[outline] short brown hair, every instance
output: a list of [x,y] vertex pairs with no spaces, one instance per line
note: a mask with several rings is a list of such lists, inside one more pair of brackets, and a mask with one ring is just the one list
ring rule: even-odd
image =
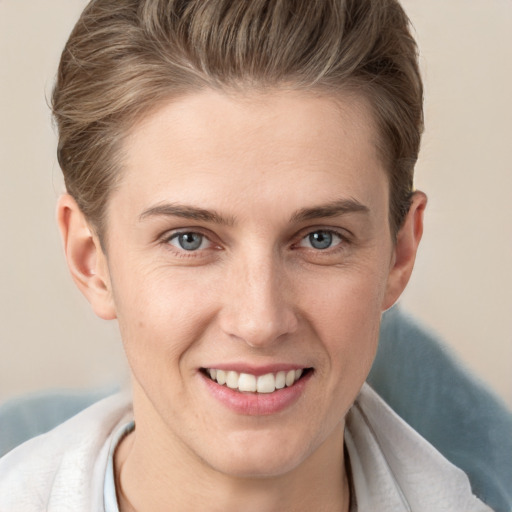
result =
[[423,124],[423,90],[417,62],[417,47],[410,32],[409,21],[397,0],[91,0],[73,30],[62,54],[53,96],[53,111],[59,131],[58,157],[68,190],[100,236],[104,233],[104,210],[110,193],[115,186],[122,166],[120,150],[123,138],[135,121],[167,99],[205,88],[271,88],[287,84],[300,89],[326,89],[335,93],[347,89],[356,90],[369,98],[381,137],[380,150],[389,173],[390,191],[390,227],[395,236],[409,208],[413,189],[413,170],[418,155]]

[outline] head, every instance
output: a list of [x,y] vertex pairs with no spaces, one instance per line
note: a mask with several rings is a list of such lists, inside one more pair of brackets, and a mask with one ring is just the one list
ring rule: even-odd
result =
[[[117,318],[134,378],[134,400],[139,446],[198,462],[221,473],[240,476],[278,476],[342,451],[342,420],[366,377],[375,354],[381,312],[392,305],[407,283],[421,234],[424,197],[412,192],[412,174],[422,127],[421,86],[416,63],[416,49],[403,11],[395,1],[227,0],[174,1],[95,0],[86,8],[64,51],[53,101],[60,134],[59,157],[70,195],[60,201],[59,217],[72,274],[100,317]],[[259,376],[269,393],[243,394],[228,386],[259,386]],[[276,391],[277,380],[293,370],[299,371],[287,388]],[[232,381],[222,385],[224,371]]]
[[376,143],[387,172],[390,192],[389,219],[392,235],[396,235],[408,210],[413,191],[413,173],[419,150],[423,126],[422,103],[422,85],[418,70],[416,46],[409,30],[408,20],[397,0],[328,0],[324,1],[296,0],[220,0],[216,1],[188,0],[92,0],[75,27],[63,52],[53,97],[53,109],[59,132],[58,159],[64,174],[66,186],[102,240],[107,235],[105,211],[109,196],[122,175],[123,142],[136,122],[167,100],[205,89],[224,90],[267,90],[275,88],[325,92],[334,95],[351,92],[368,99],[379,136]]

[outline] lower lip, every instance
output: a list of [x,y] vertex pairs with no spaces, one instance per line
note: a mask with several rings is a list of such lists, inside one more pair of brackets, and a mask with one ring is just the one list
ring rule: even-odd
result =
[[254,416],[258,416],[275,414],[284,410],[294,404],[304,392],[306,386],[313,372],[309,371],[306,375],[289,387],[274,391],[273,393],[250,393],[240,392],[219,384],[201,373],[199,373],[212,396],[229,409],[239,414]]

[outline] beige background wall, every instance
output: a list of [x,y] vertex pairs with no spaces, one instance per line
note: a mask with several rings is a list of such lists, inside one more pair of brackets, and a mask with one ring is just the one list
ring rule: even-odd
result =
[[[426,85],[426,131],[416,184],[430,195],[425,236],[414,277],[402,305],[443,335],[459,356],[512,406],[512,169],[510,153],[512,134],[512,3],[508,0],[404,0],[404,4],[417,30]],[[96,319],[68,277],[54,220],[54,203],[62,187],[55,155],[55,139],[44,94],[49,95],[60,50],[85,1],[81,0],[0,0],[0,400],[24,392],[47,388],[104,386],[117,382],[125,370],[115,325]]]

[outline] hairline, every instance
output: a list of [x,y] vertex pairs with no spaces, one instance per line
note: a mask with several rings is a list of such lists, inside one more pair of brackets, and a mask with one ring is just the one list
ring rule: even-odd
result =
[[123,176],[123,164],[126,160],[126,142],[133,133],[143,125],[146,120],[170,102],[183,100],[188,97],[208,91],[213,91],[240,99],[249,98],[254,94],[260,95],[280,91],[301,92],[315,96],[332,98],[341,114],[344,106],[338,100],[342,98],[353,98],[371,124],[376,137],[374,141],[377,157],[381,160],[388,184],[388,221],[393,242],[401,226],[394,227],[393,217],[391,209],[392,187],[390,160],[386,152],[386,143],[378,125],[377,114],[369,93],[364,86],[364,82],[360,83],[356,78],[352,77],[344,84],[335,86],[320,81],[312,85],[301,84],[290,80],[282,83],[267,83],[246,80],[225,84],[217,82],[197,84],[186,89],[181,89],[170,91],[154,101],[136,109],[131,113],[125,114],[119,124],[119,137],[114,147],[112,156],[116,161],[115,183],[109,190],[102,207],[103,214],[99,225],[88,219],[98,238],[105,253],[108,236],[108,204]]

